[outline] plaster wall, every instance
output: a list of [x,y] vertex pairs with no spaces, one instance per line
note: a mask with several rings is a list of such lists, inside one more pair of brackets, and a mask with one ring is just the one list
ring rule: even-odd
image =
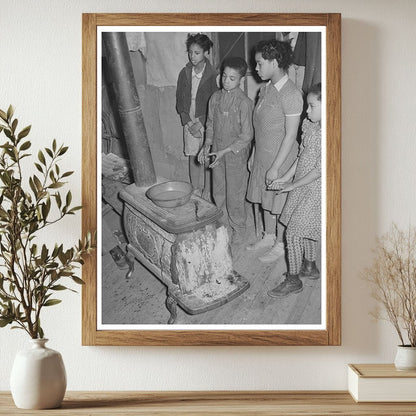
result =
[[[413,43],[416,38],[416,3],[412,0],[242,0],[199,2],[188,0],[100,0],[37,0],[0,0],[0,109],[13,103],[22,125],[33,124],[31,138],[34,150],[49,145],[54,137],[71,146],[61,167],[77,171],[70,181],[75,203],[79,203],[81,191],[81,13],[93,12],[342,12],[342,347],[81,347],[81,296],[65,292],[63,303],[48,310],[43,320],[51,346],[62,353],[67,369],[69,390],[176,390],[345,389],[347,385],[346,363],[393,362],[397,338],[389,324],[373,320],[369,314],[374,306],[368,286],[359,277],[360,269],[369,264],[375,236],[387,229],[392,220],[404,227],[416,221],[416,172],[415,75],[416,49]],[[0,390],[9,390],[8,380],[15,352],[27,346],[27,337],[23,332],[0,329]],[[70,244],[80,235],[80,215],[69,219],[44,238]]]

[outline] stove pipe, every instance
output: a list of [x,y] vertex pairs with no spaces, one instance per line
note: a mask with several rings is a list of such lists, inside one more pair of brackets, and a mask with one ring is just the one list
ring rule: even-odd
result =
[[112,78],[114,91],[123,132],[126,142],[134,179],[136,186],[140,187],[149,186],[156,183],[156,177],[143,117],[139,96],[137,91],[125,33],[119,32],[107,32],[103,34],[103,43],[105,48],[108,65]]

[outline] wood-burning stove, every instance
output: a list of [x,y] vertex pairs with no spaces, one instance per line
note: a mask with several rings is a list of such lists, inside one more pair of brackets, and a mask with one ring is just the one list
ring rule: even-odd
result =
[[[198,314],[219,307],[243,293],[249,286],[247,279],[237,273],[233,268],[228,235],[226,227],[220,225],[218,221],[222,214],[214,205],[193,194],[187,204],[174,208],[160,208],[145,196],[147,188],[130,185],[119,194],[124,203],[124,225],[128,241],[128,252],[157,276],[167,287],[167,307],[171,314],[168,323],[174,323],[177,315],[177,304],[189,314]],[[133,269],[132,266],[127,275],[131,276]]]

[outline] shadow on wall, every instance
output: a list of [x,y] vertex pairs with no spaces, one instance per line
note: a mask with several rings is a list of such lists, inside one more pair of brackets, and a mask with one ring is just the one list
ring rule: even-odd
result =
[[374,236],[378,233],[380,189],[379,178],[380,127],[380,91],[382,87],[379,68],[374,64],[381,61],[380,29],[361,21],[343,18],[342,23],[342,335],[342,344],[354,354],[375,356],[380,345],[380,338],[375,321],[369,314],[374,306],[369,285],[361,279],[360,274],[363,268],[371,264]]

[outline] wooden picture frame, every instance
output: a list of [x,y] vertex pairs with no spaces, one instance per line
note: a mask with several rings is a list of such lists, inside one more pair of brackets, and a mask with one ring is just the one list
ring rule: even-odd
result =
[[340,96],[341,74],[341,15],[336,13],[316,14],[82,14],[82,126],[83,136],[82,159],[83,172],[82,189],[82,202],[83,208],[82,227],[83,231],[97,229],[97,28],[101,26],[191,26],[195,26],[196,31],[201,31],[200,26],[230,26],[249,27],[292,26],[323,27],[326,40],[326,228],[326,290],[323,307],[326,311],[326,324],[324,329],[315,330],[223,329],[196,330],[156,329],[147,330],[97,329],[97,259],[99,252],[87,259],[83,267],[83,278],[86,283],[82,291],[82,345],[110,345],[179,345],[194,346],[247,345],[317,345],[321,346],[341,344],[341,293],[340,289],[341,259],[341,160],[340,156],[341,142],[341,101]]

